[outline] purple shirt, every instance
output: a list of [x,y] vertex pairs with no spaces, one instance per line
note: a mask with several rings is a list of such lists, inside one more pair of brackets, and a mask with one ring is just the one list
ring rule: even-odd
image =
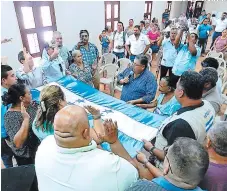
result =
[[222,164],[224,165],[218,164],[217,164],[210,162],[209,167],[204,178],[204,180],[200,183],[200,187],[203,189],[207,189],[209,191],[227,191],[227,164]]

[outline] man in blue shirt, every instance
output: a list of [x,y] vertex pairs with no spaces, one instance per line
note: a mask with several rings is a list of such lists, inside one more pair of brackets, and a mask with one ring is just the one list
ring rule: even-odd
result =
[[172,77],[177,81],[178,81],[181,75],[186,71],[194,71],[196,64],[197,61],[201,53],[201,48],[196,45],[198,38],[197,34],[194,33],[188,34],[187,41],[189,42],[185,44],[181,44],[180,41],[181,38],[183,34],[184,28],[183,30],[181,29],[179,34],[177,36],[174,43],[176,48],[178,49],[178,53],[172,70]]
[[157,44],[160,48],[161,45],[163,49],[163,55],[161,63],[161,70],[160,79],[161,79],[167,75],[167,72],[169,72],[169,76],[173,75],[172,74],[172,68],[174,64],[175,60],[177,56],[177,49],[175,48],[175,44],[174,44],[177,33],[177,28],[171,28],[170,33],[170,38],[164,40],[164,35],[162,35]]
[[199,24],[201,24],[203,21],[207,16],[206,15],[206,11],[204,9],[201,13],[201,14],[198,19]]
[[199,39],[198,43],[199,45],[202,49],[201,53],[203,53],[201,54],[205,53],[206,46],[208,38],[209,35],[210,37],[212,28],[208,23],[209,22],[207,18],[205,18],[202,23],[198,28],[198,33]]
[[47,52],[48,56],[43,58],[43,62],[42,69],[44,73],[46,80],[48,83],[57,81],[64,76],[70,72],[66,71],[66,67],[65,63],[62,58],[59,54],[59,49],[57,44],[53,41],[47,43],[45,48]]
[[136,56],[135,62],[133,67],[129,68],[128,68],[118,75],[118,83],[122,85],[123,85],[123,87],[121,95],[121,100],[133,105],[143,103],[149,103],[154,99],[156,92],[157,88],[157,84],[156,80],[154,76],[147,68],[148,62],[148,58],[145,56]]
[[93,44],[89,42],[89,34],[87,30],[81,30],[80,33],[80,39],[81,41],[77,43],[72,50],[80,50],[80,51],[82,54],[82,58],[84,62],[85,63],[89,65],[95,72],[95,73],[93,76],[93,83],[95,88],[98,89],[99,89],[99,85],[100,79],[98,69],[98,63],[99,55],[98,48]]
[[[176,140],[169,148],[165,150],[164,163],[164,170],[159,172],[159,177],[151,180],[153,181],[144,180],[140,180],[133,184],[130,188],[126,189],[126,191],[150,191],[154,190],[159,191],[202,191],[202,189],[198,187],[199,184],[203,179],[208,168],[209,164],[209,157],[207,152],[203,146],[195,140],[190,138],[182,137]],[[137,154],[137,159],[142,163],[148,168],[153,165],[150,164],[145,155],[141,153]]]
[[[7,111],[9,107],[10,106],[4,106],[2,103],[1,105],[1,156],[3,163],[6,168],[13,167],[12,159],[13,153],[11,149],[7,144],[6,141],[8,137],[4,125],[4,116]],[[17,79],[15,74],[13,70],[10,66],[6,65],[1,65],[1,96],[5,93],[3,92],[7,92],[10,86],[11,86],[17,82]]]

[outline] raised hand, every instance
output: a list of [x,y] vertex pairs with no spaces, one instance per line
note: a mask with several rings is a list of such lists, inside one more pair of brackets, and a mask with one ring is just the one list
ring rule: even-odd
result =
[[30,117],[26,110],[26,108],[24,106],[23,102],[21,102],[21,113],[23,117],[23,119],[29,119]]
[[118,130],[117,121],[113,122],[112,119],[108,119],[106,120],[105,120],[103,124],[104,128],[104,130],[105,134],[103,135],[99,135],[99,139],[103,141],[101,142],[106,142],[110,144],[114,144],[118,139]]
[[86,106],[83,107],[88,110],[89,114],[90,112],[92,116],[95,117],[99,117],[100,115],[100,110],[90,105]]

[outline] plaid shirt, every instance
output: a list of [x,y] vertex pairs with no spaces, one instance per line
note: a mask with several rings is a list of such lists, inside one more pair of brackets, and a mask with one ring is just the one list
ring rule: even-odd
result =
[[[88,43],[88,51],[84,46],[80,46],[80,50],[79,48],[80,52],[81,50],[82,56],[84,63],[86,63],[91,66],[93,64],[96,62],[97,62],[97,58],[99,57],[99,53],[97,48],[94,44],[90,43]],[[72,50],[73,51],[78,49],[77,45],[76,44]]]

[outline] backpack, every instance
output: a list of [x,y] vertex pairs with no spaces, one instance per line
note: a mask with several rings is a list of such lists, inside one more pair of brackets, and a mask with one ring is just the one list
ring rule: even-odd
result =
[[[126,33],[127,32],[123,31],[123,42],[125,45],[126,41]],[[115,37],[115,36],[117,32],[116,29],[113,33],[113,42]]]

